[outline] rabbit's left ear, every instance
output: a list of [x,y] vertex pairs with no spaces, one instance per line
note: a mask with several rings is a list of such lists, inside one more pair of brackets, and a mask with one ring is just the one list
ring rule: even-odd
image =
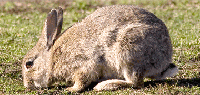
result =
[[48,15],[45,23],[45,28],[46,36],[45,38],[47,39],[47,43],[46,44],[49,50],[50,48],[54,43],[54,41],[59,37],[57,36],[61,33],[63,20],[63,11],[61,7],[60,6],[57,10],[53,9],[51,11]]
[[48,14],[45,24],[45,26],[46,30],[45,28],[46,36],[45,38],[47,39],[47,43],[46,44],[49,50],[51,46],[52,46],[57,34],[57,13],[55,9],[52,9],[50,13]]

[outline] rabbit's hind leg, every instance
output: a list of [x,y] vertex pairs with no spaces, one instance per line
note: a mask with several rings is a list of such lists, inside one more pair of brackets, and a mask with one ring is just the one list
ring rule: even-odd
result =
[[93,89],[96,91],[106,91],[111,90],[111,91],[120,89],[121,88],[125,88],[130,87],[134,84],[128,82],[124,80],[115,79],[111,79],[109,80],[103,81],[97,84]]
[[143,77],[141,76],[137,76],[139,75],[132,72],[132,74],[128,74],[125,70],[124,73],[125,80],[116,79],[112,79],[104,81],[101,82],[97,84],[94,88],[95,91],[102,91],[106,90],[104,91],[113,90],[117,90],[123,88],[131,88],[129,87],[134,88],[139,88],[143,87],[144,83],[143,81]]
[[126,70],[126,69],[122,72],[124,73],[124,77],[127,82],[132,83],[132,86],[130,87],[135,88],[140,88],[144,87],[144,79],[143,81],[144,77],[142,73],[141,73],[130,70]]

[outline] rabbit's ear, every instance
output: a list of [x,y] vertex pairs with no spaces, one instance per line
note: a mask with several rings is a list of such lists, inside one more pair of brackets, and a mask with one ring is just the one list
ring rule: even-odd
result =
[[57,31],[57,13],[55,9],[52,9],[50,13],[48,14],[47,19],[45,23],[45,30],[46,34],[47,44],[48,49],[50,49],[50,48],[53,44],[54,40],[56,39]]
[[63,9],[60,7],[58,7],[57,12],[57,33],[56,37],[61,33],[63,21]]

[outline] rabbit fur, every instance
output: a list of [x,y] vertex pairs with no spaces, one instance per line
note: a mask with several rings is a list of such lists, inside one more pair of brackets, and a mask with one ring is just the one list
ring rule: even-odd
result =
[[144,9],[129,5],[114,5],[100,8],[88,16],[80,22],[73,25],[73,26],[61,33],[63,18],[63,12],[62,8],[52,9],[48,15],[40,38],[36,45],[27,53],[23,59],[22,66],[22,70],[24,86],[29,88],[38,87],[47,87],[56,82],[61,81],[66,81],[67,91],[76,92],[84,91],[92,82],[99,82],[93,89],[97,91],[108,90],[116,90],[120,88],[126,87],[139,88],[143,87],[143,78],[162,79],[174,76],[178,70],[176,65],[172,63],[172,46],[169,34],[167,28],[164,23],[153,14]]

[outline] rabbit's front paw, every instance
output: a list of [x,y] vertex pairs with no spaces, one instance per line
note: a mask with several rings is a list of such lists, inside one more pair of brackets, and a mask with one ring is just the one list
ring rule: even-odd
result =
[[77,92],[79,90],[75,87],[69,87],[65,89],[68,91],[71,92]]

